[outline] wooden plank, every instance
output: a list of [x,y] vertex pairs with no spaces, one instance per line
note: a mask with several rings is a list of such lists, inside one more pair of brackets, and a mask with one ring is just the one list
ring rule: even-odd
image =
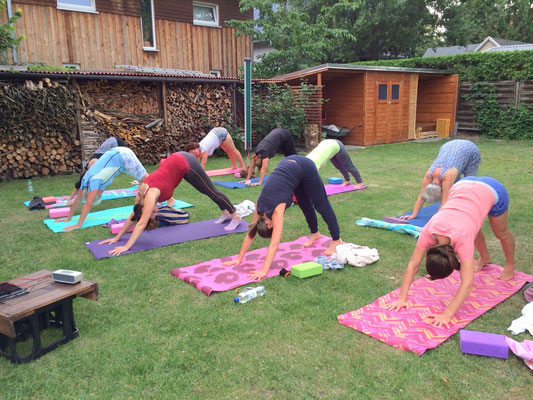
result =
[[122,15],[121,18],[121,25],[123,41],[124,54],[125,64],[128,65],[132,65],[131,62],[129,43],[128,36],[129,32],[128,31],[128,27],[126,21],[126,16]]

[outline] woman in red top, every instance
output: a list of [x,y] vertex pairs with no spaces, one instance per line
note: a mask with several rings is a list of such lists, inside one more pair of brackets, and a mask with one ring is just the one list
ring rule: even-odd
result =
[[186,152],[177,152],[162,160],[160,167],[147,177],[139,187],[133,212],[128,218],[120,232],[114,238],[105,240],[99,243],[116,243],[129,229],[133,223],[137,222],[129,239],[125,245],[116,247],[108,252],[113,255],[118,255],[130,249],[145,229],[153,229],[157,224],[155,217],[157,213],[157,202],[168,201],[169,206],[173,204],[174,200],[172,196],[175,189],[180,183],[184,179],[200,192],[211,198],[223,212],[222,216],[215,223],[219,224],[231,219],[230,224],[223,229],[229,231],[234,230],[239,224],[241,220],[231,202],[223,193],[216,189],[194,155]]

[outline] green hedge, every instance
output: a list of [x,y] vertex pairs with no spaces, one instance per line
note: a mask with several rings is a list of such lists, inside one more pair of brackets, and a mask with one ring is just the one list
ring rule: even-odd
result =
[[388,60],[353,63],[355,64],[389,66],[409,68],[425,68],[449,70],[459,75],[461,81],[477,82],[486,81],[516,80],[533,79],[533,50],[523,51],[495,52],[481,53],[472,52],[450,56],[427,57],[423,57],[395,60]]

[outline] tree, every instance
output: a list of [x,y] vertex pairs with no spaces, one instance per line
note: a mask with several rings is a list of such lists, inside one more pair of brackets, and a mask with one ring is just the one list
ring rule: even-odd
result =
[[[24,35],[18,38],[14,36],[15,29],[14,25],[18,19],[23,15],[20,9],[18,9],[13,15],[6,23],[0,25],[0,56],[4,55],[6,51],[16,48],[24,39]],[[0,0],[0,10],[3,10],[6,4],[6,0]]]

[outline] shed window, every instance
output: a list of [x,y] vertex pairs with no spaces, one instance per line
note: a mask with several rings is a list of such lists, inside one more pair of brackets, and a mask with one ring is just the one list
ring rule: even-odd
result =
[[387,100],[387,84],[379,84],[378,89],[378,100]]
[[96,13],[95,4],[95,0],[57,0],[57,7],[58,9],[74,11],[89,12]]
[[141,4],[141,29],[143,45],[143,50],[156,50],[155,31],[155,24],[154,15],[153,0],[140,0]]
[[195,25],[214,26],[219,26],[218,9],[216,5],[201,3],[193,2],[193,22]]
[[399,85],[397,84],[393,84],[391,87],[391,100],[398,100],[399,98]]

